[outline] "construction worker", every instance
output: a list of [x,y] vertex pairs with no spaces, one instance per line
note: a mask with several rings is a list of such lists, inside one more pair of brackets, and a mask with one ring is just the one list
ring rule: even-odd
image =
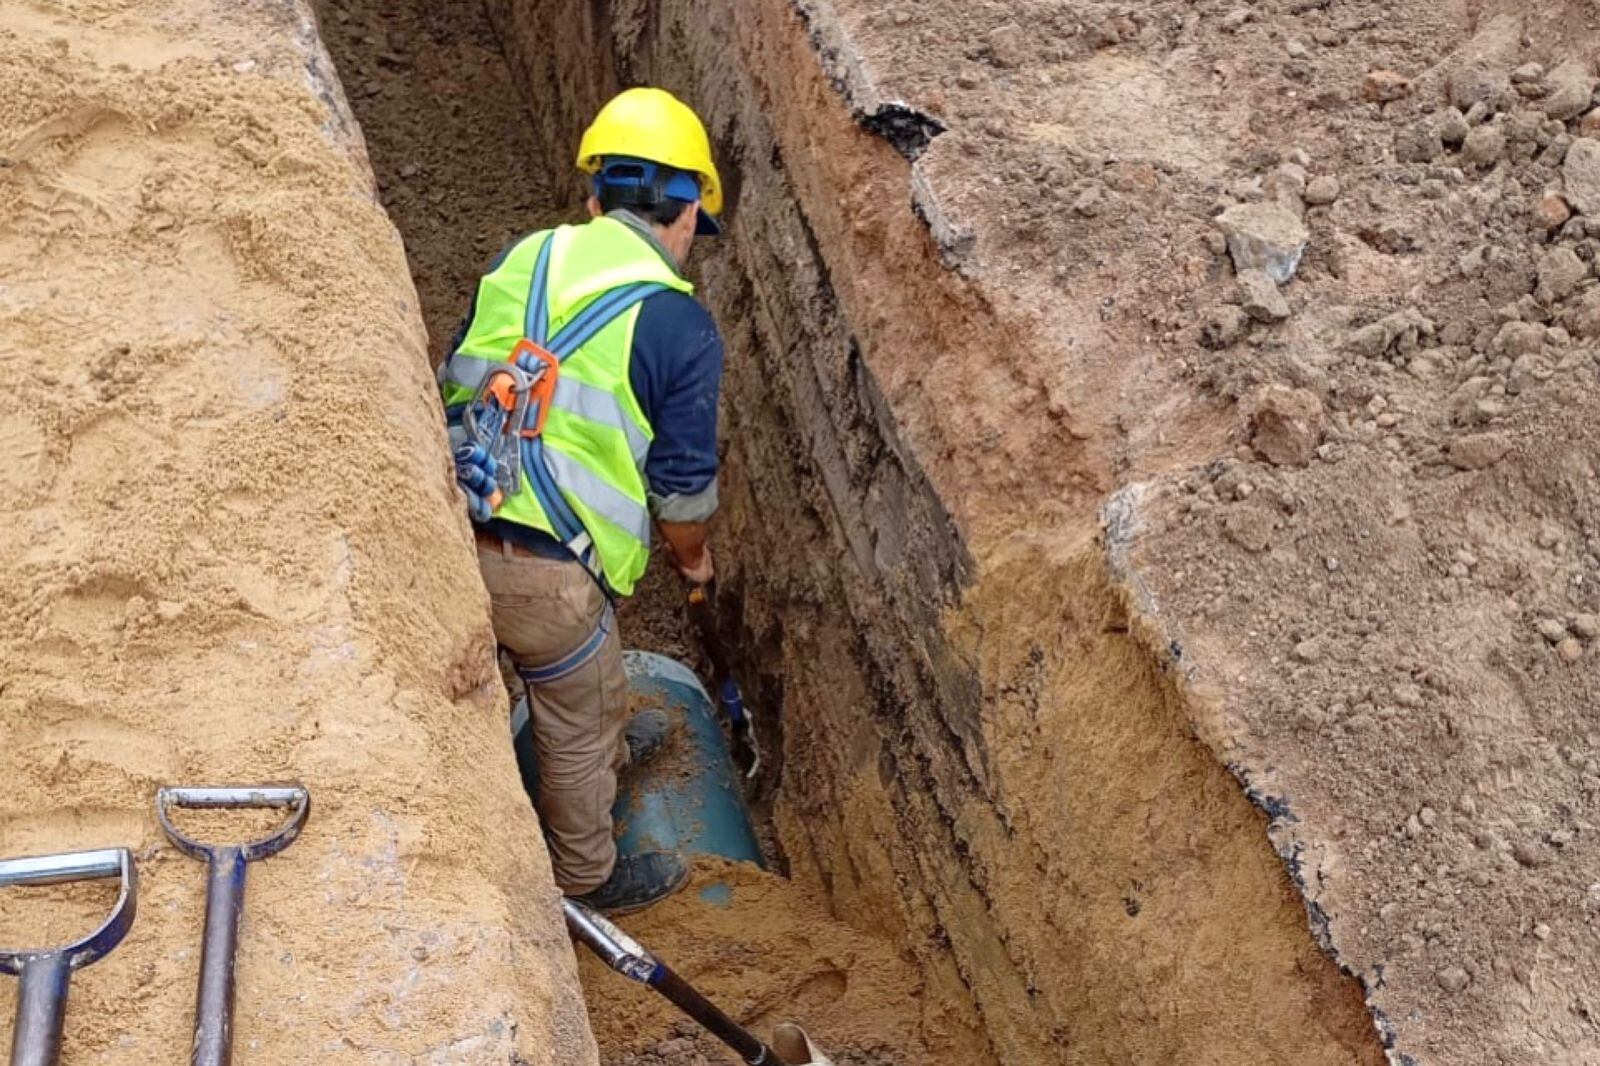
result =
[[[705,128],[691,108],[661,89],[636,87],[606,103],[582,137],[576,164],[590,179],[589,222],[532,233],[509,247],[480,281],[471,313],[439,378],[458,451],[458,468],[474,514],[480,568],[491,597],[494,630],[528,690],[531,749],[518,752],[544,826],[557,884],[564,893],[611,913],[639,909],[678,890],[688,878],[687,861],[678,853],[654,852],[618,858],[611,818],[619,768],[646,758],[664,742],[669,720],[659,709],[627,719],[628,691],[611,599],[630,594],[648,563],[652,523],[679,573],[691,583],[707,584],[714,574],[706,526],[717,506],[716,426],[723,348],[717,328],[681,272],[696,235],[717,235],[723,196]],[[509,410],[514,432],[494,434],[494,417]],[[485,486],[487,470],[503,489],[497,501]]]

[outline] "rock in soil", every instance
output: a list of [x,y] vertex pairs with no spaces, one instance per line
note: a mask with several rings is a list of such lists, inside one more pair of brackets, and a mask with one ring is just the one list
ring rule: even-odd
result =
[[1566,200],[1579,212],[1588,215],[1600,214],[1600,140],[1588,138],[1577,138],[1568,149],[1563,166]]
[[1337,178],[1330,175],[1321,175],[1314,178],[1308,183],[1305,194],[1305,200],[1307,204],[1315,206],[1323,206],[1334,203],[1339,197],[1341,189]]
[[1444,144],[1440,134],[1431,121],[1425,120],[1397,132],[1395,139],[1395,156],[1400,162],[1415,163],[1429,162],[1440,155],[1444,149]]
[[1462,161],[1471,166],[1485,167],[1493,165],[1504,155],[1506,146],[1506,136],[1497,126],[1485,125],[1473,129],[1466,137],[1461,154]]
[[1579,60],[1568,60],[1555,67],[1545,79],[1550,89],[1539,106],[1549,118],[1562,121],[1574,118],[1590,108],[1596,83],[1589,64]]
[[1539,262],[1536,298],[1548,308],[1572,293],[1578,284],[1588,273],[1588,265],[1581,260],[1573,250],[1562,245],[1547,252]]
[[1535,354],[1543,349],[1546,332],[1544,327],[1534,322],[1513,321],[1505,324],[1496,335],[1492,345],[1494,351],[1514,359],[1527,355]]
[[1305,466],[1314,457],[1323,433],[1324,411],[1322,401],[1311,390],[1269,386],[1255,396],[1251,441],[1253,448],[1272,464],[1282,466]]
[[1580,339],[1592,339],[1600,336],[1600,286],[1588,289],[1564,306],[1561,312],[1561,320],[1574,336]]
[[1238,272],[1261,269],[1277,284],[1285,284],[1293,277],[1311,237],[1303,221],[1279,203],[1264,202],[1233,205],[1217,218],[1216,222],[1226,238],[1228,250]]
[[1439,114],[1437,120],[1437,130],[1441,139],[1444,143],[1453,147],[1458,146],[1465,140],[1471,129],[1462,111],[1454,106],[1443,109]]
[[1572,217],[1573,212],[1566,199],[1559,193],[1551,191],[1543,194],[1535,204],[1534,212],[1536,217],[1545,230],[1549,231],[1558,229]]
[[1263,270],[1252,269],[1241,272],[1238,276],[1241,304],[1246,313],[1252,318],[1262,322],[1273,322],[1285,320],[1290,314],[1289,304],[1274,281]]

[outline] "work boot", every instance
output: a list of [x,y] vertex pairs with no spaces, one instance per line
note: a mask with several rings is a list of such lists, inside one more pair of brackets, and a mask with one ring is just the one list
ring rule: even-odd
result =
[[682,888],[689,878],[690,867],[679,853],[658,851],[619,857],[609,879],[598,887],[583,895],[574,897],[577,901],[608,914],[625,914],[651,906]]
[[625,727],[624,738],[628,749],[630,764],[637,765],[649,759],[663,747],[671,727],[671,719],[667,713],[657,708],[650,708],[635,714]]

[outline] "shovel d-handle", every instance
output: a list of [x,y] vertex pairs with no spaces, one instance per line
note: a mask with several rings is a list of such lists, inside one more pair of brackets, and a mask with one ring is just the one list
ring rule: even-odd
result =
[[739,1055],[748,1066],[781,1066],[782,1061],[772,1049],[730,1018],[674,971],[603,916],[570,898],[563,898],[563,911],[570,932],[616,972],[653,988]]
[[107,919],[85,938],[54,948],[22,950],[0,949],[0,971],[20,977],[10,1066],[53,1066],[58,1060],[71,971],[91,965],[114,949],[130,930],[136,915],[137,877],[129,850],[116,848],[0,861],[0,886],[33,886],[119,877],[120,893]]
[[[310,813],[309,791],[300,785],[261,787],[176,787],[159,789],[156,804],[158,820],[171,841],[186,854],[208,864],[205,926],[197,1000],[192,1066],[226,1066],[231,1060],[236,951],[242,914],[247,863],[279,853],[297,838]],[[179,832],[170,819],[171,808],[210,809],[288,808],[290,814],[273,833],[241,845],[208,845]]]
[[200,842],[179,831],[170,820],[170,809],[237,809],[278,808],[291,811],[284,822],[271,833],[248,843],[229,847],[239,852],[245,862],[267,858],[283,850],[297,838],[309,815],[310,799],[308,789],[298,785],[253,787],[166,787],[158,790],[156,802],[157,817],[165,833],[178,848],[199,861],[209,861],[215,853],[228,849]]

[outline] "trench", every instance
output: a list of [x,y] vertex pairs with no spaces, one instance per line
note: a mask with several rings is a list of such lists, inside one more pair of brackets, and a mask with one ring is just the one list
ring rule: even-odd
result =
[[[757,809],[778,876],[740,873],[741,908],[719,914],[687,893],[624,923],[748,1024],[800,1019],[847,1064],[1383,1062],[1359,986],[1322,952],[1260,811],[1204,743],[1162,650],[1149,646],[1096,538],[1095,510],[1109,488],[1106,457],[1082,437],[1049,437],[1037,477],[1050,491],[1030,506],[1002,452],[964,447],[943,410],[962,404],[960,352],[978,335],[1029,354],[1027,332],[945,266],[925,213],[912,209],[907,157],[924,147],[930,128],[859,102],[831,66],[838,29],[820,7],[798,1],[575,4],[569,0],[318,0],[319,20],[365,138],[382,200],[403,235],[437,361],[488,258],[523,232],[579,217],[582,191],[569,159],[583,121],[621,84],[662,83],[695,103],[708,121],[731,200],[729,236],[697,251],[690,270],[727,339],[722,509],[717,530],[723,625],[740,639],[744,687],[777,741]],[[580,959],[591,1023],[608,1064],[721,1061],[717,1049],[645,994]],[[699,664],[668,569],[658,563],[622,616],[625,643]]]

